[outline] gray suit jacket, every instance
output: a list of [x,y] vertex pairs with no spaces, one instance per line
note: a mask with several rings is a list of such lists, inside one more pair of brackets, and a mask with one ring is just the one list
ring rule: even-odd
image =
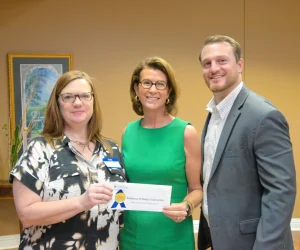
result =
[[[290,225],[296,194],[296,179],[292,148],[290,140],[288,123],[282,114],[267,100],[251,91],[244,85],[233,105],[225,124],[217,147],[207,191],[210,227],[209,228],[201,211],[198,238],[198,250],[205,250],[210,244],[207,240],[207,231],[210,230],[214,250],[271,250],[294,249],[292,239]],[[204,160],[204,139],[210,118],[209,114],[202,135],[202,154]]]

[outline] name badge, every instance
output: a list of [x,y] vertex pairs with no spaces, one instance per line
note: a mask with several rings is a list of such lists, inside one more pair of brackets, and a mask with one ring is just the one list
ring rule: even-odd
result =
[[103,161],[106,166],[111,169],[113,168],[122,169],[122,168],[117,158],[103,158]]

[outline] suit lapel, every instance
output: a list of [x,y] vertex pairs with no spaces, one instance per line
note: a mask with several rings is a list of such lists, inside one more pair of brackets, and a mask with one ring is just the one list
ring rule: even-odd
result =
[[244,85],[241,90],[236,99],[229,113],[225,123],[222,131],[220,137],[216,150],[212,167],[210,178],[211,179],[217,168],[224,151],[228,140],[231,134],[231,132],[234,127],[234,125],[239,117],[241,112],[240,110],[246,99],[249,94],[249,92],[248,88]]

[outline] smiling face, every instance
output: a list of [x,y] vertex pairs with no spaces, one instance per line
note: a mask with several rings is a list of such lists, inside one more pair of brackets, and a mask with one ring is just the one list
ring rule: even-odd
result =
[[215,97],[219,100],[218,102],[227,96],[242,80],[243,61],[242,59],[236,60],[232,47],[229,43],[225,42],[219,42],[205,45],[201,53],[201,57],[202,71],[204,79],[206,83],[210,90],[214,93]]
[[[134,86],[135,92],[139,99],[143,107],[143,109],[144,113],[148,111],[152,111],[155,110],[165,112],[166,109],[165,104],[169,96],[169,88],[167,87],[166,89],[162,90],[158,90],[155,85],[152,85],[150,89],[146,89],[140,84],[135,84]],[[144,68],[140,73],[140,82],[141,82],[147,79],[154,83],[161,82],[163,82],[167,84],[167,78],[165,74],[161,71],[157,69],[149,68]]]
[[[75,125],[81,124],[86,126],[92,116],[93,112],[93,102],[94,102],[93,98],[89,101],[81,101],[77,96],[74,102],[63,102],[61,95],[58,99],[60,111],[64,121],[65,125],[71,127]],[[92,91],[89,83],[84,79],[77,79],[72,81],[62,90],[60,94],[66,94],[68,93],[76,95]]]

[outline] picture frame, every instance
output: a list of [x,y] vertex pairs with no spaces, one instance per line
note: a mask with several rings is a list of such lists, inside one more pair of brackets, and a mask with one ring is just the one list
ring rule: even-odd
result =
[[[53,88],[58,78],[64,73],[72,69],[72,54],[22,54],[8,53],[8,71],[9,93],[9,102],[10,124],[9,128],[10,132],[11,147],[11,151],[17,151],[15,158],[18,158],[18,155],[22,148],[26,147],[29,140],[40,133],[42,131],[44,119],[44,112]],[[13,149],[14,144],[19,143],[18,147]]]

